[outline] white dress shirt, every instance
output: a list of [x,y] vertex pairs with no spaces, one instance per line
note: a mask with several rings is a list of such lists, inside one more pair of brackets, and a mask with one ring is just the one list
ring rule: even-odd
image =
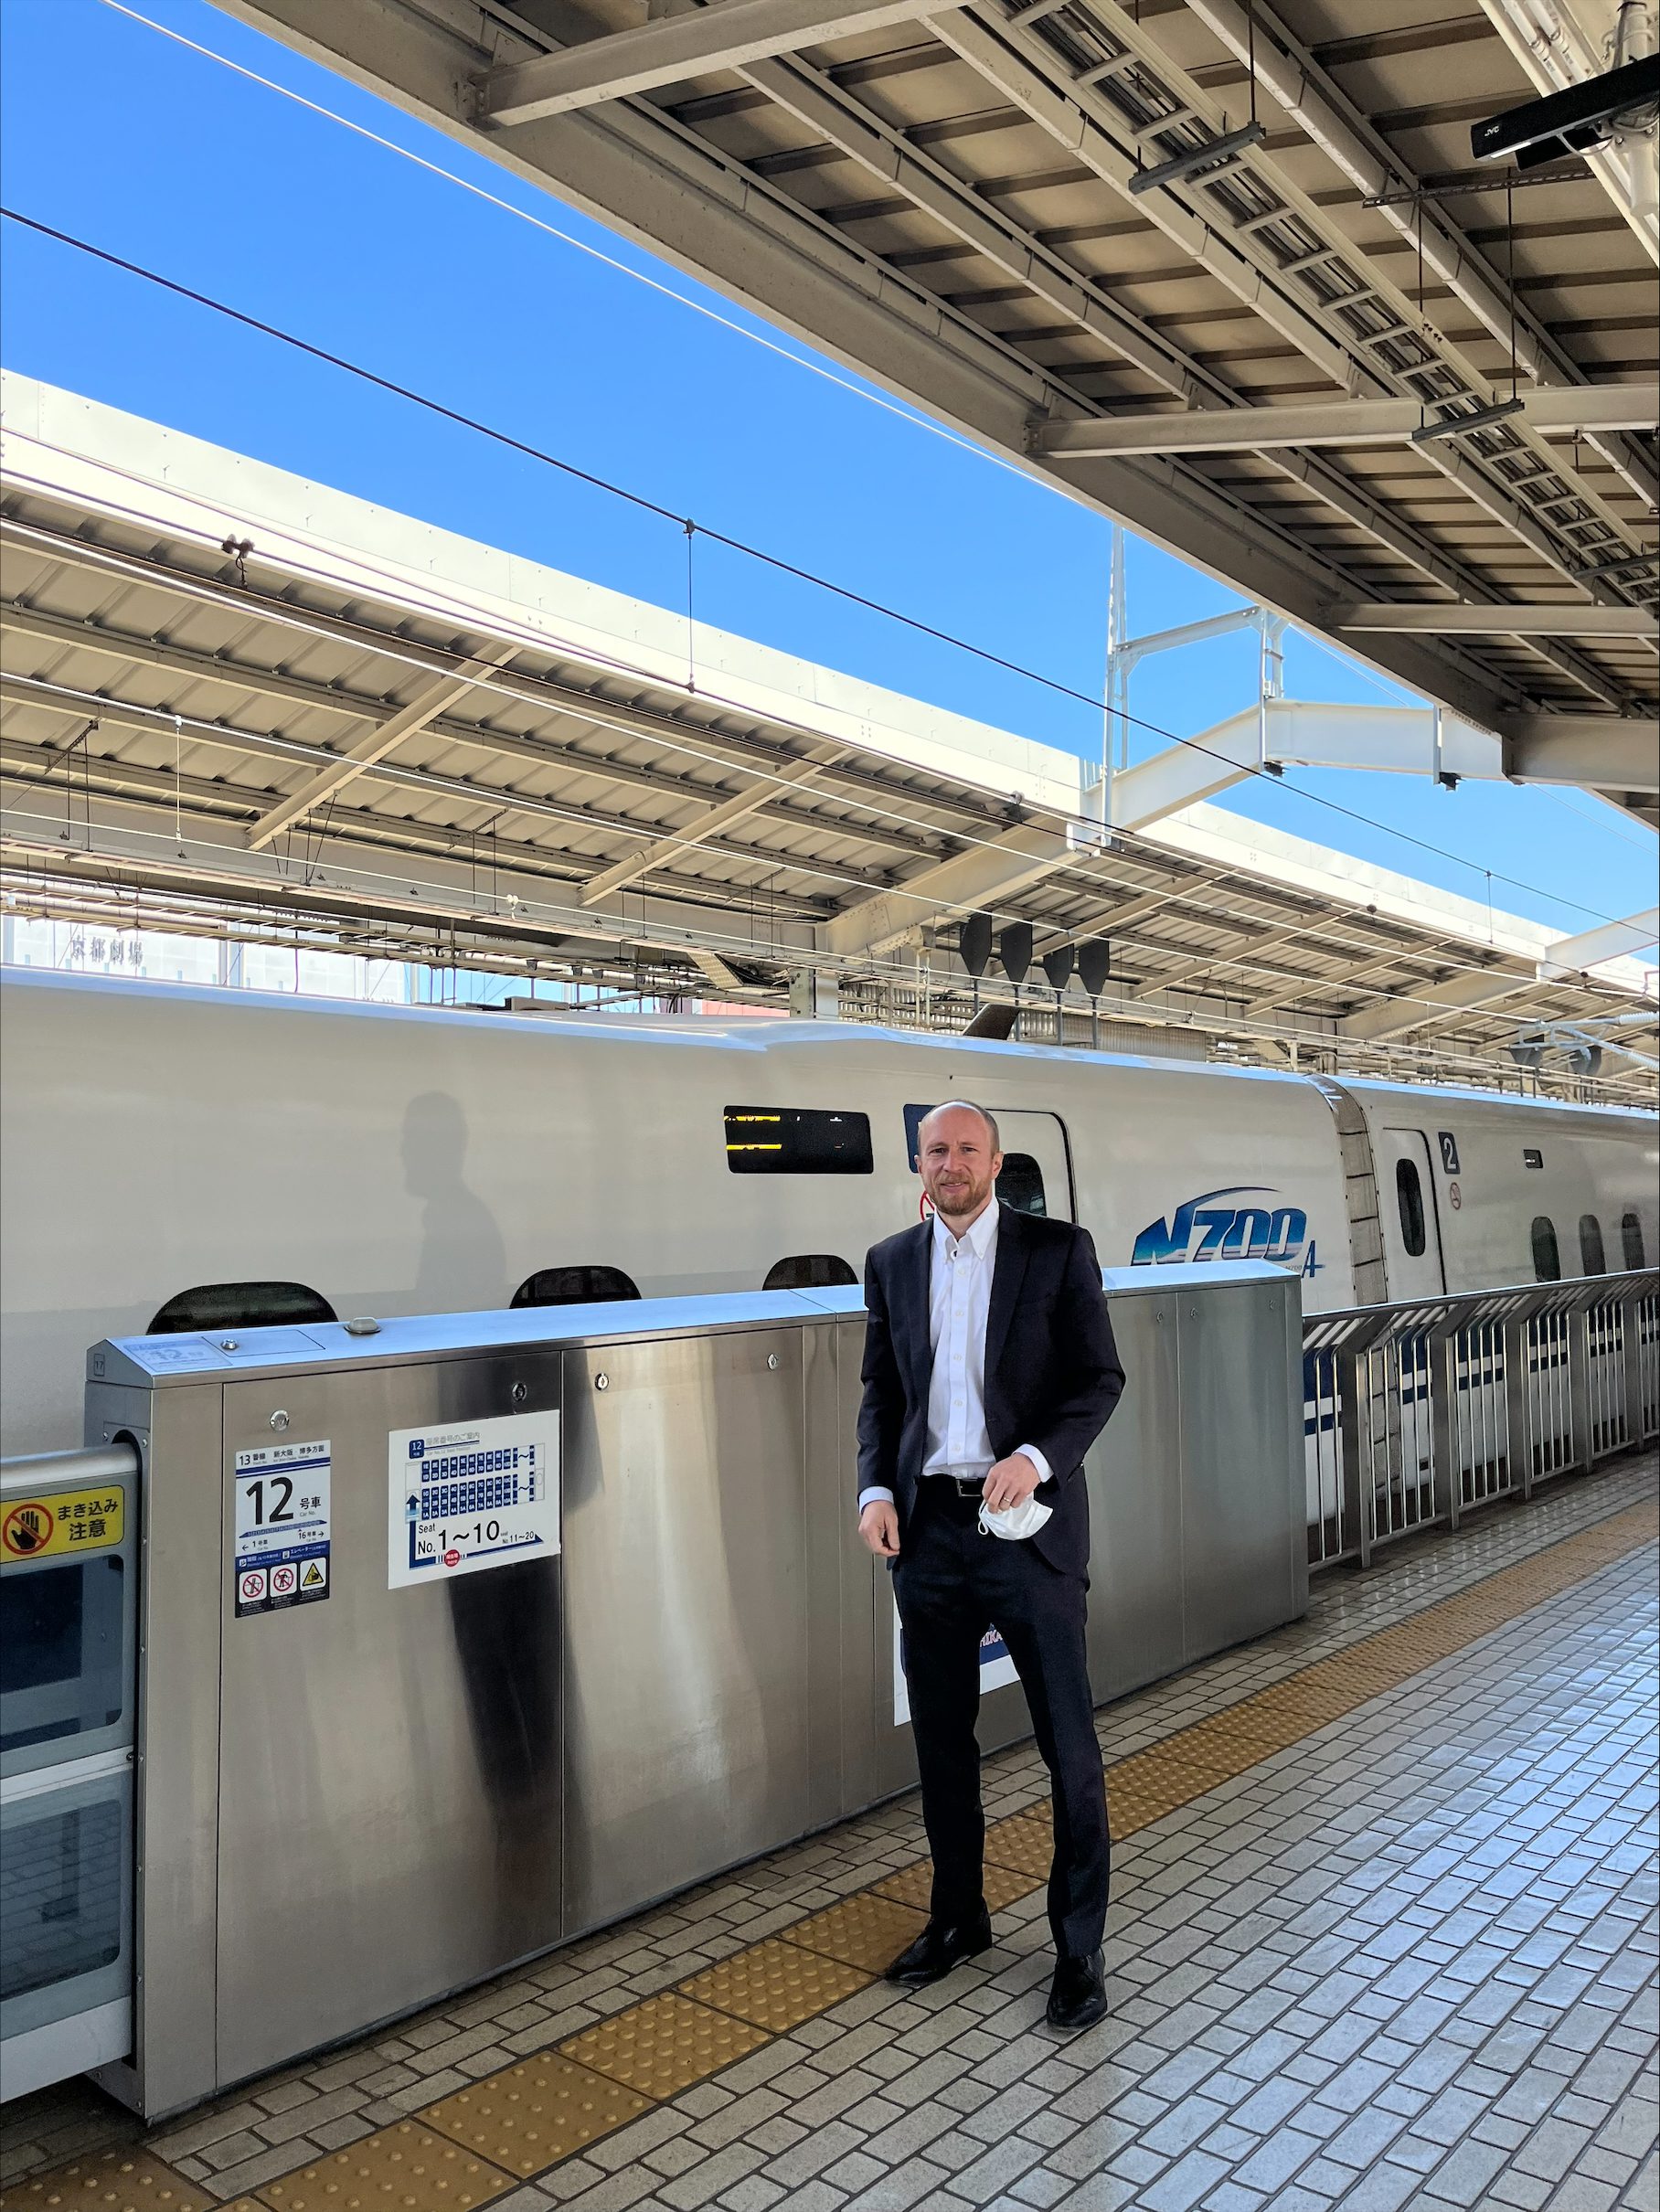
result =
[[[928,1439],[922,1472],[924,1478],[946,1474],[968,1480],[982,1480],[997,1458],[987,1433],[984,1399],[985,1342],[1002,1208],[994,1199],[958,1238],[937,1213],[933,1218],[931,1256],[930,1326],[932,1357],[928,1406]],[[1024,1443],[1016,1449],[1034,1462],[1041,1481],[1048,1479],[1052,1470],[1036,1447]],[[874,1500],[893,1501],[892,1490],[873,1484],[859,1492],[858,1510]]]

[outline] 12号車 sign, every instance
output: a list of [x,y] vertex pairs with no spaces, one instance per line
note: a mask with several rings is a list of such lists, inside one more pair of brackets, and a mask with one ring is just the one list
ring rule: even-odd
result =
[[327,1440],[260,1446],[235,1453],[232,1575],[235,1615],[239,1618],[327,1600],[330,1583],[332,1443]]

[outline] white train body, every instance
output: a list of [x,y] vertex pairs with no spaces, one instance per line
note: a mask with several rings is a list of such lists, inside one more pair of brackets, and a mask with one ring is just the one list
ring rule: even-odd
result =
[[[267,1279],[310,1284],[343,1316],[500,1306],[537,1271],[581,1263],[622,1270],[645,1296],[759,1287],[782,1259],[832,1254],[858,1271],[867,1245],[919,1215],[905,1111],[964,1095],[992,1108],[1046,1209],[1081,1219],[1107,1266],[1263,1253],[1298,1270],[1308,1310],[1535,1280],[1537,1222],[1552,1223],[1563,1274],[1596,1271],[1580,1240],[1584,1218],[1597,1221],[1610,1271],[1656,1252],[1657,1125],[1651,1116],[1444,1090],[1352,1082],[823,1024],[738,1021],[725,1027],[386,1007],[11,972],[5,978],[0,1175],[5,1451],[15,1453],[78,1443],[84,1350],[102,1336],[144,1332],[165,1300],[196,1285]],[[729,1109],[867,1117],[869,1167],[855,1174],[733,1172]]]

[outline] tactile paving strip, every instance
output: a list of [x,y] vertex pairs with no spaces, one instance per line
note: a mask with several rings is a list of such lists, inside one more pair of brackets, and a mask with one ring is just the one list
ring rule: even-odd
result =
[[[867,1985],[870,1974],[818,1952],[774,1937],[719,1962],[681,1985],[681,1994],[779,2035]],[[922,1915],[911,1916],[920,1926]]]
[[416,2207],[419,2212],[463,2212],[500,2196],[514,2185],[512,2175],[417,2121],[390,2125],[282,2179],[263,2185],[259,2195],[272,2212],[392,2212]]
[[670,1992],[631,2007],[558,2046],[560,2054],[655,2100],[670,2097],[696,2081],[706,2079],[771,2039],[769,2030]]
[[873,1973],[881,1973],[926,1926],[927,1913],[899,1904],[869,1889],[857,1894],[781,1931],[785,1941]]
[[[875,1885],[875,1893],[926,1913],[930,1905],[932,1877],[931,1862],[922,1859]],[[1043,1886],[1043,1877],[1037,1877],[987,1860],[983,1869],[983,1888],[988,1909],[995,1913]]]
[[[656,1996],[612,2017],[585,2065],[567,2055],[595,2029],[547,2055],[503,2070],[393,2126],[218,2209],[231,2212],[466,2212],[621,2126],[682,2086],[661,2053],[684,2047],[661,2024],[675,2009]],[[1655,1538],[1655,1504],[1632,1506],[1108,1768],[1113,1835],[1129,1835],[1274,1755]],[[925,1909],[931,1869],[925,1859],[881,1878],[867,1891],[708,1967],[681,1985],[677,1999],[731,2017],[754,2047],[862,1990],[908,1936],[873,1907],[902,1914],[913,1932]],[[0,2191],[0,2212],[208,2212],[212,2200],[148,2151],[94,2153]],[[1047,1805],[995,1823],[986,1835],[986,1890],[994,1907],[1042,1887],[1052,1851]],[[842,1950],[901,1935],[868,1971],[803,1941],[815,1921]],[[711,2030],[694,2079],[707,2079],[743,2054]]]
[[1047,1880],[1054,1855],[1052,1817],[1047,1806],[1042,1811],[1017,1814],[987,1826],[984,1849],[985,1860],[1036,1879]]
[[6,2212],[202,2212],[215,2201],[205,2192],[191,2185],[159,2159],[142,2150],[119,2149],[95,2154],[15,2184],[0,2194],[0,2207]]
[[649,2107],[650,2098],[551,2051],[495,2073],[425,2108],[420,2117],[459,2144],[519,2177],[529,2177],[636,2117]]

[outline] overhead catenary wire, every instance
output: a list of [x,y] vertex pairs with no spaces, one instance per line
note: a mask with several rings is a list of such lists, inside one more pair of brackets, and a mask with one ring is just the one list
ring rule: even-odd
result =
[[[562,802],[499,786],[479,787],[436,771],[377,764],[366,772],[377,778],[446,792],[499,813],[504,807],[566,820],[586,828],[596,827],[591,813]],[[187,724],[201,740],[234,749],[240,745],[255,751],[275,750],[303,761],[325,761],[338,757],[305,741],[271,733],[246,731],[205,718],[173,715],[160,711],[178,728]],[[1340,943],[1356,953],[1409,961],[1423,957],[1421,947],[1382,945],[1362,932],[1344,929],[1343,919],[1313,912],[1292,924],[1286,939],[1318,933],[1324,944]],[[1231,953],[1140,940],[1132,931],[1122,941],[1143,952],[1185,958],[1191,952],[1203,960],[1207,973],[1230,972],[1281,981],[1281,971],[1266,968],[1250,957],[1249,944]],[[1152,886],[1162,904],[1199,906],[1206,919],[1214,922],[1220,912],[1229,923],[1284,930],[1285,915],[1220,905],[1213,896],[1196,897],[1198,888]],[[14,676],[12,682],[71,701],[77,708],[95,701],[111,716],[126,711],[155,717],[156,708],[127,707],[106,692],[89,694],[54,679]],[[708,850],[696,836],[642,823],[639,829],[670,850]],[[1437,949],[1436,966],[1450,971],[1491,976],[1493,968]],[[823,867],[805,856],[781,855],[780,865],[810,876],[846,876],[846,870]],[[410,827],[433,836],[451,834],[451,825],[392,820],[382,825],[388,833]],[[1340,975],[1308,978],[1308,990],[1342,989]],[[1138,840],[1148,847],[1147,856],[1167,863],[1176,856],[1149,840]],[[1076,872],[1079,890],[1099,889],[1099,883],[1080,871],[1057,870],[1058,874]],[[882,896],[902,899],[913,897],[901,884],[883,890]],[[117,779],[122,763],[117,757],[104,763]],[[970,838],[963,841],[992,848],[995,840]],[[1410,1004],[1416,994],[1408,987],[1396,994]],[[546,856],[550,866],[568,856],[552,851]],[[1101,926],[1112,928],[1110,913]],[[1160,987],[1155,975],[1147,987]],[[1011,918],[993,908],[999,919]]]
[[[233,591],[211,579],[163,569],[149,557],[113,549],[80,537],[68,542],[57,531],[5,516],[0,532],[48,548],[58,558],[73,558],[145,581],[160,582],[183,596],[245,614],[251,610],[277,625],[317,639],[336,640],[338,633],[322,619],[308,620],[305,611],[285,599],[272,599],[249,589]],[[627,739],[641,734],[625,721],[607,719],[606,706],[622,707],[601,697],[583,697],[579,707],[566,694],[535,688],[539,682],[494,670],[468,678],[468,687],[546,711],[580,712],[583,719]],[[354,642],[429,677],[453,674],[453,664],[400,636],[393,637],[353,624]],[[696,728],[683,733],[653,726],[652,743],[729,772],[735,763],[717,750],[722,733],[710,729],[706,746],[697,744]],[[861,794],[854,802],[863,812],[908,829],[937,834],[938,824],[897,804],[884,805]],[[1118,829],[1112,833],[1128,847],[1169,865],[1170,848],[1145,833]],[[673,679],[633,663],[606,662],[611,672],[659,687],[673,687]],[[740,771],[773,786],[782,795],[796,792],[794,781],[782,771],[745,762]],[[1099,879],[1087,859],[1059,863],[1054,872],[1085,888],[1099,888]],[[753,711],[745,701],[707,688],[697,696],[705,707],[720,707],[753,718]],[[823,730],[769,713],[766,725],[789,736],[822,739]],[[956,844],[995,849],[999,839],[958,829],[952,832]],[[524,640],[527,649],[558,653],[565,642],[546,634]],[[341,699],[337,710],[348,714],[371,712],[376,702]],[[1563,904],[1601,921],[1613,919],[1569,899]],[[917,899],[901,885],[882,887],[883,897]],[[1032,802],[1030,811],[1066,819],[1064,812]],[[141,519],[160,529],[169,527],[162,517],[145,514]],[[302,742],[278,736],[265,741],[296,748]],[[640,824],[640,832],[669,837],[651,824]],[[1493,872],[1467,864],[1490,885]],[[572,647],[574,656],[591,657],[591,649]],[[993,909],[1006,920],[1021,919],[1013,911]],[[324,570],[303,571],[323,581]],[[480,729],[480,741],[487,745],[490,732]],[[224,726],[204,722],[204,732]],[[256,688],[258,672],[249,672]]]
[[887,414],[1027,484],[1036,481],[1027,469],[930,418],[701,301],[523,207],[325,104],[117,0],[99,0],[109,10],[373,144],[718,326]]
[[[264,320],[16,209],[0,205],[1,217],[307,356],[543,465],[687,532],[687,518],[674,508],[573,463]],[[1099,712],[1108,711],[1105,697],[1026,665],[710,526],[697,524],[696,533],[748,558],[1062,697]],[[1473,873],[1483,872],[1464,856],[1397,827],[1378,824],[1371,817],[1320,793],[1300,789],[1297,798]],[[1197,740],[1120,708],[1120,718],[1165,740],[1224,762],[1231,770],[1284,793],[1283,779],[1268,769],[1237,763]],[[1601,921],[1616,919],[1572,899],[1559,898],[1557,902]],[[1500,874],[1498,879],[1532,895],[1538,888],[1521,879]]]

